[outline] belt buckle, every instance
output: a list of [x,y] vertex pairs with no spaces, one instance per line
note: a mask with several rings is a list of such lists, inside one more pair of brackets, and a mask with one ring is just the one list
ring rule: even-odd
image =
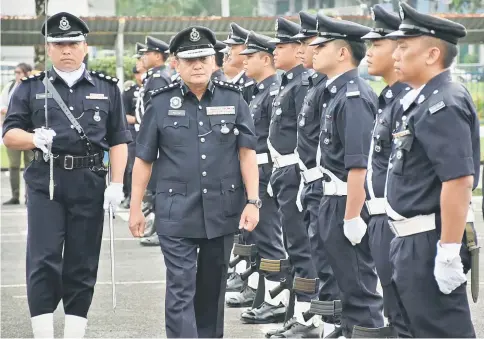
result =
[[[72,170],[73,168],[73,156],[69,155],[66,155],[64,158],[64,169],[68,170]],[[70,165],[68,165],[68,163],[67,159],[70,159]]]

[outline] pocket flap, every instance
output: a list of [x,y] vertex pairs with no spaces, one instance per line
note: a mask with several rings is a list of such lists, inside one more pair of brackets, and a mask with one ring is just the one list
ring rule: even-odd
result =
[[391,134],[390,129],[386,126],[380,123],[379,122],[374,131],[373,136],[376,140],[380,140],[387,141],[391,140]]
[[189,117],[185,116],[168,116],[170,117],[165,117],[163,121],[163,128],[170,127],[179,128],[177,127],[182,127],[189,128]]
[[182,182],[164,181],[160,181],[157,185],[157,191],[160,193],[168,193],[172,195],[178,194],[186,196],[187,192],[187,184]]
[[242,179],[239,177],[235,177],[233,178],[223,178],[221,181],[221,188],[222,192],[230,191],[234,191],[239,188],[243,186]]
[[211,126],[227,124],[235,124],[235,115],[218,115],[216,116],[211,116],[209,117]]
[[414,137],[411,133],[407,135],[400,137],[398,137],[397,140],[396,144],[398,149],[401,149],[406,151],[410,151],[413,143]]
[[98,111],[102,111],[106,113],[108,112],[109,104],[107,101],[97,100],[90,100],[84,99],[83,102],[83,109],[84,111],[91,110]]

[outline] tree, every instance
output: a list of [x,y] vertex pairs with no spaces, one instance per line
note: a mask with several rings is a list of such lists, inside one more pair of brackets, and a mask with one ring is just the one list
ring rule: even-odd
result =
[[452,0],[449,7],[451,11],[454,11],[462,13],[476,13],[478,9],[483,8],[484,6],[484,1],[482,0]]
[[[34,62],[35,68],[39,70],[43,68],[44,68],[45,62],[45,44],[41,44],[39,45],[34,45]],[[45,1],[47,0],[35,0],[35,8],[36,14],[37,16],[41,16],[45,18],[46,15],[45,10]]]

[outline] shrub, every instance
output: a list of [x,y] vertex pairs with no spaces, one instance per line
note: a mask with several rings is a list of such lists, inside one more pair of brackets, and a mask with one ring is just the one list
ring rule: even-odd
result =
[[[102,58],[98,58],[93,60],[89,60],[89,64],[88,68],[93,71],[101,72],[112,77],[116,77],[116,57],[104,57]],[[136,63],[136,59],[129,57],[124,57],[123,59],[124,81],[135,80],[132,70]]]

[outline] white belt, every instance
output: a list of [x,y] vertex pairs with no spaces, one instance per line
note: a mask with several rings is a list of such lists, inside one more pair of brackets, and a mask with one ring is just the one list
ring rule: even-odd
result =
[[135,126],[135,130],[138,132],[140,128],[140,124],[135,123],[137,124],[133,125]]
[[365,204],[367,208],[368,212],[371,216],[376,215],[381,215],[386,214],[385,203],[386,199],[384,198],[375,198],[365,201]]
[[321,170],[323,174],[327,174],[330,177],[331,181],[329,182],[324,181],[322,182],[323,186],[323,194],[326,196],[346,196],[347,194],[347,183],[339,179],[335,174],[328,170],[322,167],[319,169]]
[[[434,214],[417,216],[396,221],[389,221],[389,225],[394,234],[398,237],[402,237],[412,235],[429,231],[436,229],[435,218],[435,212]],[[474,213],[472,203],[469,206],[466,222],[474,222]]]
[[261,154],[256,154],[257,158],[257,164],[259,165],[268,164],[269,162],[269,154],[267,153],[259,153]]
[[306,185],[307,184],[311,183],[323,177],[323,172],[322,172],[320,167],[318,166],[313,168],[304,170],[301,173],[301,175]]
[[272,158],[274,165],[275,168],[281,168],[296,164],[300,161],[296,154],[292,153],[285,155],[280,155]]

